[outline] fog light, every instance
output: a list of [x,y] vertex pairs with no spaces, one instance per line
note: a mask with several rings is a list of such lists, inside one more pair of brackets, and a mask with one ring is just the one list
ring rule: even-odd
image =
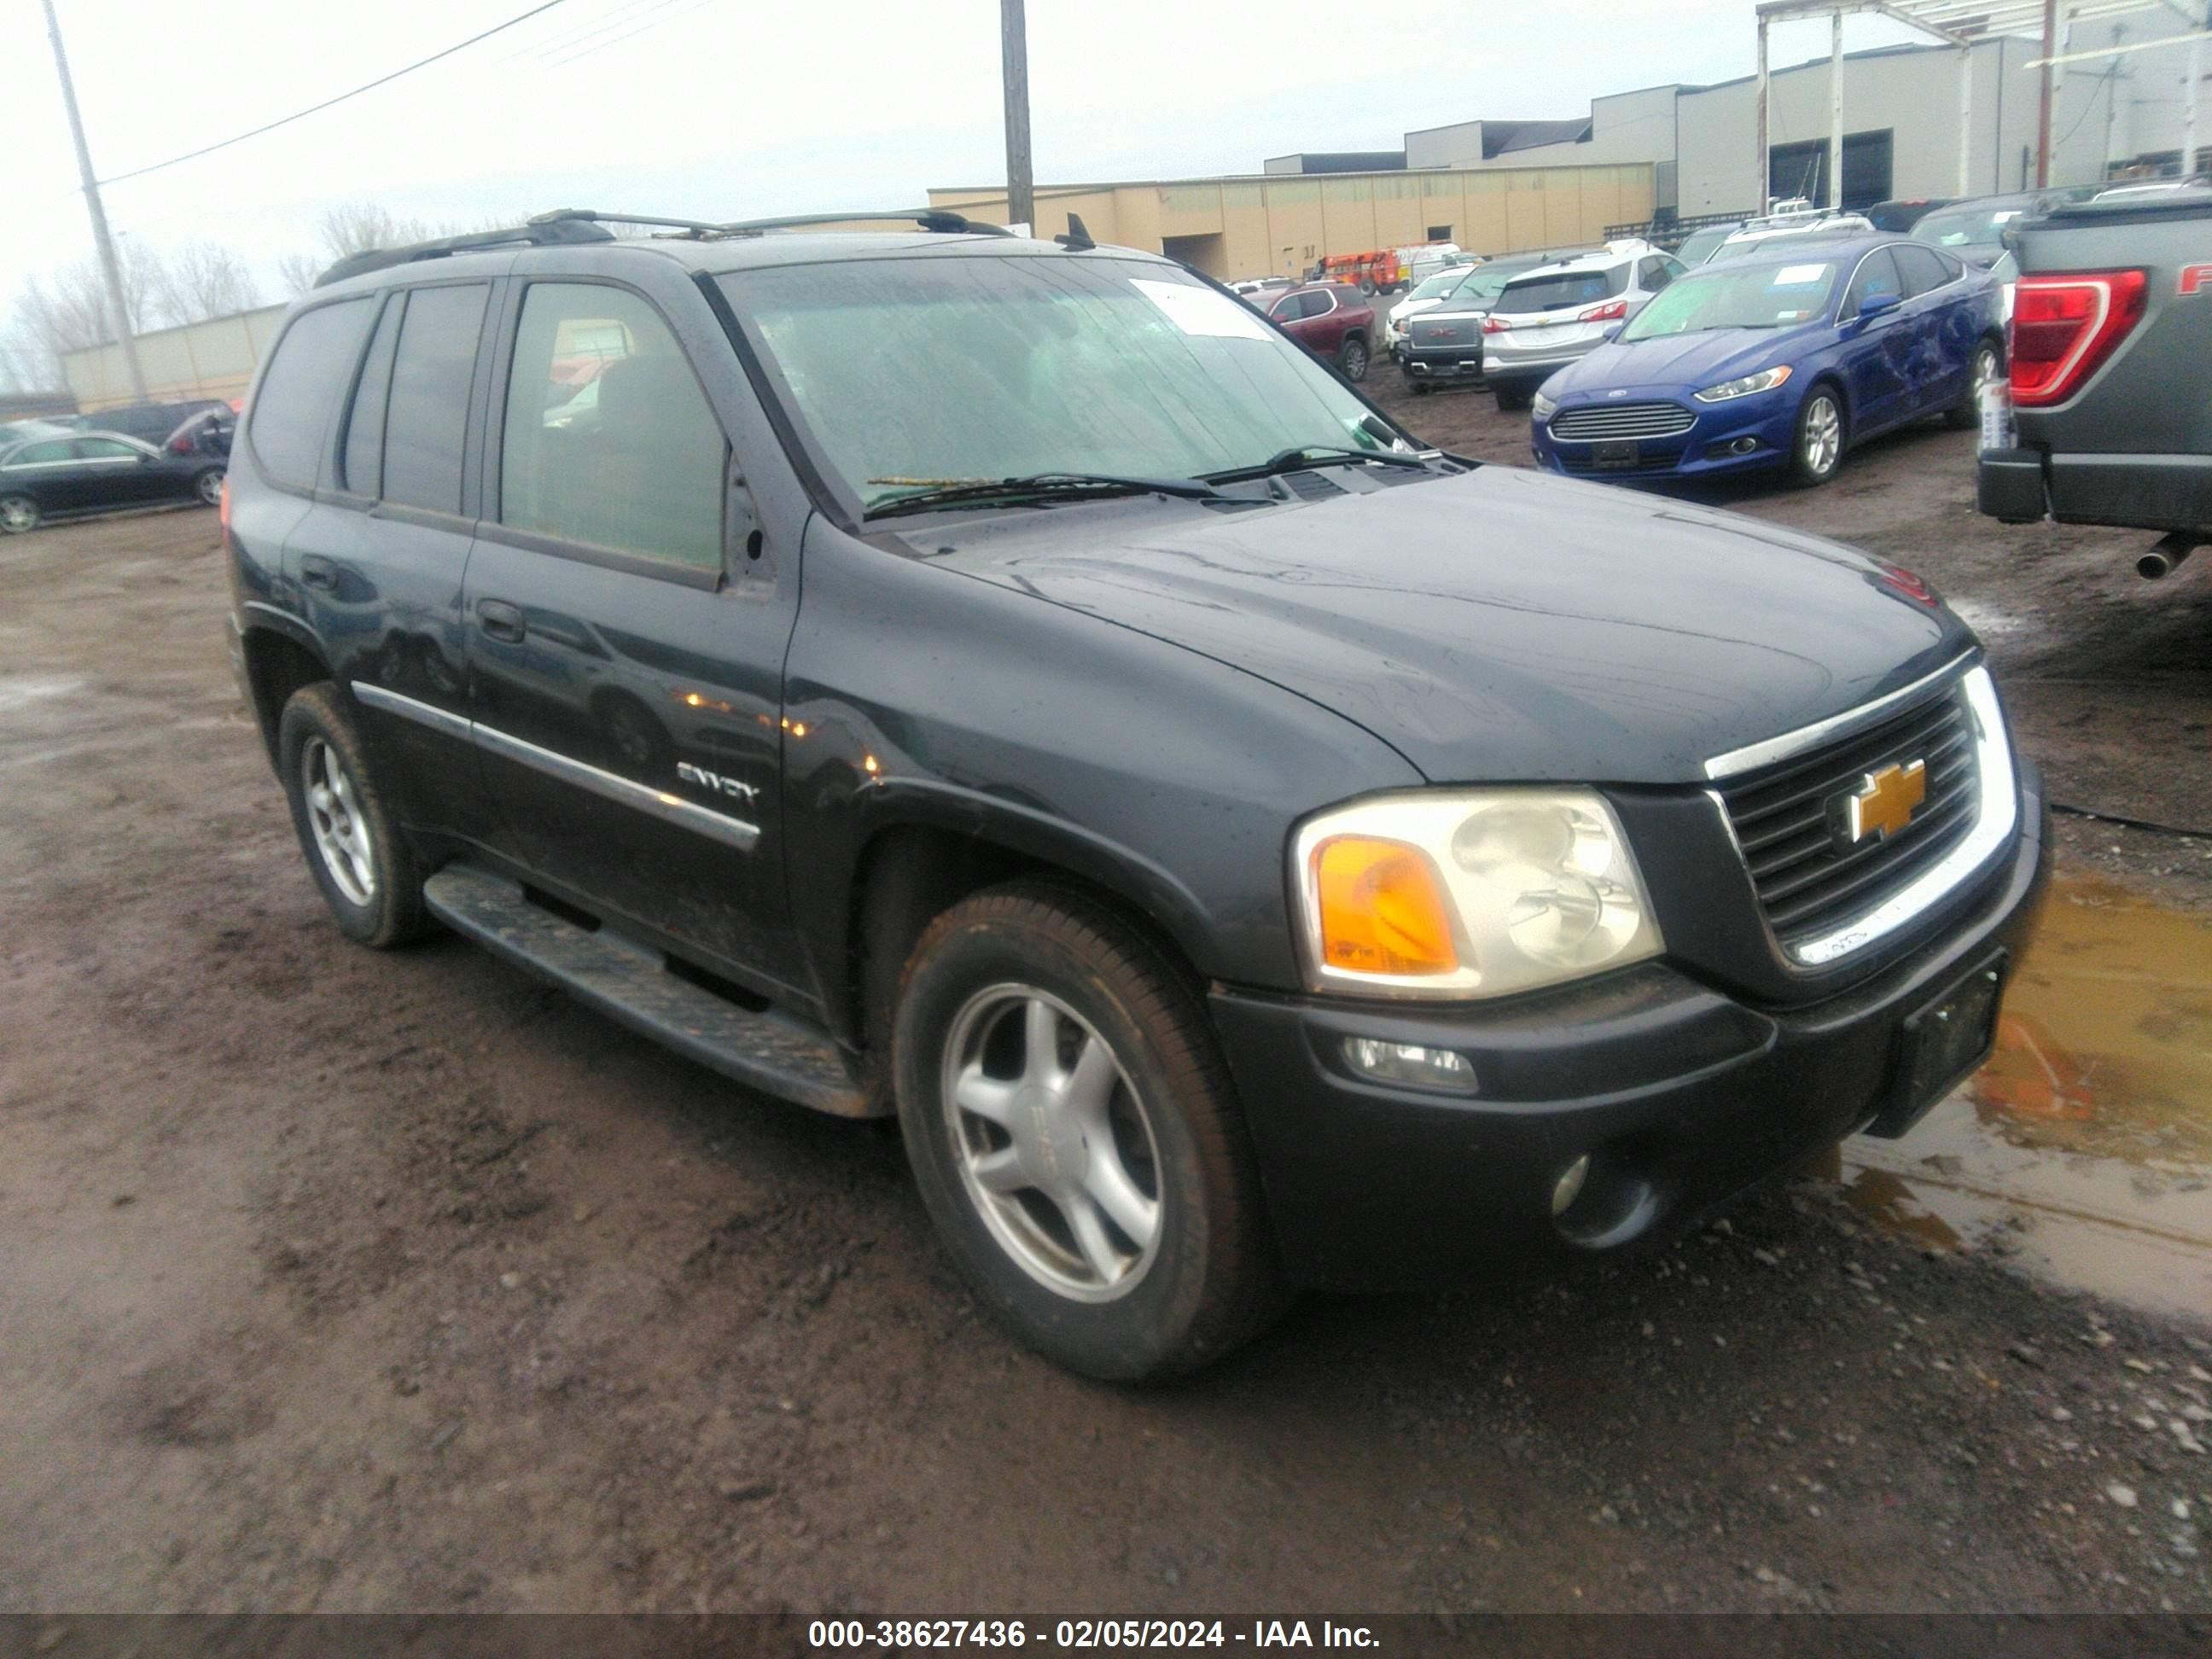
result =
[[1448,1089],[1471,1093],[1474,1082],[1472,1066],[1464,1056],[1453,1051],[1361,1037],[1346,1037],[1343,1045],[1346,1060],[1356,1073],[1377,1082]]
[[1590,1155],[1585,1154],[1575,1159],[1558,1177],[1552,1196],[1552,1212],[1555,1218],[1564,1215],[1573,1205],[1583,1191],[1591,1164]]
[[1738,454],[1750,453],[1759,447],[1759,440],[1754,436],[1742,436],[1733,441],[1729,446],[1730,452]]

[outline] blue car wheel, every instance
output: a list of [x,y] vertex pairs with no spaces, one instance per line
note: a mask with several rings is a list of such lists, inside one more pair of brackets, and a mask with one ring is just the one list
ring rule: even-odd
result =
[[1844,451],[1847,428],[1840,397],[1832,385],[1816,381],[1801,405],[1797,417],[1791,459],[1792,476],[1799,484],[1809,487],[1826,483],[1839,468]]

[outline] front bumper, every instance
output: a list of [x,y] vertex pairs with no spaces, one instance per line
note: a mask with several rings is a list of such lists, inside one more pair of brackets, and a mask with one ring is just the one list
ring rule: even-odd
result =
[[[2021,830],[2007,854],[1954,899],[1942,929],[1901,959],[1847,989],[1809,1004],[1775,1008],[1741,1000],[1663,961],[1485,1008],[1366,1005],[1215,988],[1211,1010],[1245,1108],[1285,1264],[1303,1282],[1349,1289],[1427,1284],[1540,1260],[1586,1258],[1670,1231],[1865,1127],[1902,1134],[1928,1103],[1899,1100],[1900,1035],[1908,1017],[2025,938],[2048,869],[2048,817],[2036,772],[2021,763]],[[1344,1038],[1355,1036],[1453,1049],[1470,1060],[1479,1095],[1381,1086],[1354,1075],[1343,1057]],[[1550,1197],[1561,1170],[1585,1152],[1594,1162],[1583,1197],[1556,1220]]]
[[[1531,422],[1532,449],[1538,465],[1566,476],[1587,477],[1710,477],[1757,471],[1788,464],[1796,440],[1796,402],[1778,389],[1716,405],[1704,405],[1685,398],[1644,394],[1638,401],[1671,403],[1691,412],[1694,424],[1677,434],[1637,441],[1633,462],[1627,465],[1607,464],[1596,441],[1556,439],[1548,422]],[[1576,410],[1602,406],[1601,400],[1584,398],[1562,405],[1550,416],[1552,422]]]

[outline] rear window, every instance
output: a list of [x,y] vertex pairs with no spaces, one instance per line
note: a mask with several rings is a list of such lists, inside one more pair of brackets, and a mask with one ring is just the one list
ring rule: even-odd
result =
[[1601,301],[1626,293],[1631,267],[1626,262],[1606,269],[1553,272],[1526,276],[1509,283],[1497,299],[1494,309],[1503,314],[1521,315],[1563,309]]
[[471,386],[488,288],[484,283],[416,289],[410,294],[392,368],[384,434],[382,498],[387,501],[447,513],[459,513],[461,496],[462,453]]
[[331,418],[346,390],[368,325],[372,303],[364,296],[321,307],[296,316],[279,342],[251,405],[250,434],[253,453],[273,478],[301,489],[315,486]]

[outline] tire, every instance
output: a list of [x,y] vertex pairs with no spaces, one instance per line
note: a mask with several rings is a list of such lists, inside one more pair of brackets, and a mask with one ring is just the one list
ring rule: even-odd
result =
[[0,496],[0,532],[8,534],[26,533],[39,527],[42,516],[38,502],[31,496],[18,494]]
[[1428,396],[1433,390],[1433,384],[1427,380],[1407,376],[1405,381],[1414,396]]
[[[1102,1381],[1152,1382],[1183,1374],[1225,1355],[1270,1320],[1283,1301],[1256,1171],[1230,1081],[1199,1000],[1164,952],[1105,907],[1073,890],[1024,881],[975,894],[935,919],[904,966],[893,1017],[892,1058],[902,1132],[916,1180],[942,1243],[981,1304],[1018,1338],[1064,1368]],[[1079,1160],[1084,1175],[1060,1175]]]
[[204,470],[195,476],[193,482],[195,494],[204,505],[214,507],[220,504],[225,473],[223,467],[213,467]]
[[279,726],[278,763],[295,829],[312,874],[346,938],[375,948],[389,948],[421,936],[428,927],[422,897],[422,873],[368,762],[355,720],[334,685],[325,680],[295,691],[283,709]]
[[1377,293],[1377,286],[1371,276],[1363,276],[1358,282],[1358,286],[1363,295],[1371,298]]
[[1980,397],[1983,387],[2002,372],[2002,351],[1996,341],[1985,337],[1977,344],[1970,366],[1966,386],[1960,400],[1944,412],[1945,425],[1952,429],[1967,429],[1978,426]]
[[1790,462],[1791,478],[1802,487],[1815,487],[1828,482],[1840,467],[1847,441],[1848,427],[1839,393],[1827,382],[1815,382],[1801,405],[1795,428]]
[[1346,337],[1340,345],[1338,356],[1340,369],[1347,381],[1356,383],[1363,381],[1366,376],[1370,361],[1368,347],[1363,337],[1354,334]]
[[1528,410],[1533,399],[1530,390],[1500,386],[1493,389],[1498,409],[1502,412],[1517,412]]

